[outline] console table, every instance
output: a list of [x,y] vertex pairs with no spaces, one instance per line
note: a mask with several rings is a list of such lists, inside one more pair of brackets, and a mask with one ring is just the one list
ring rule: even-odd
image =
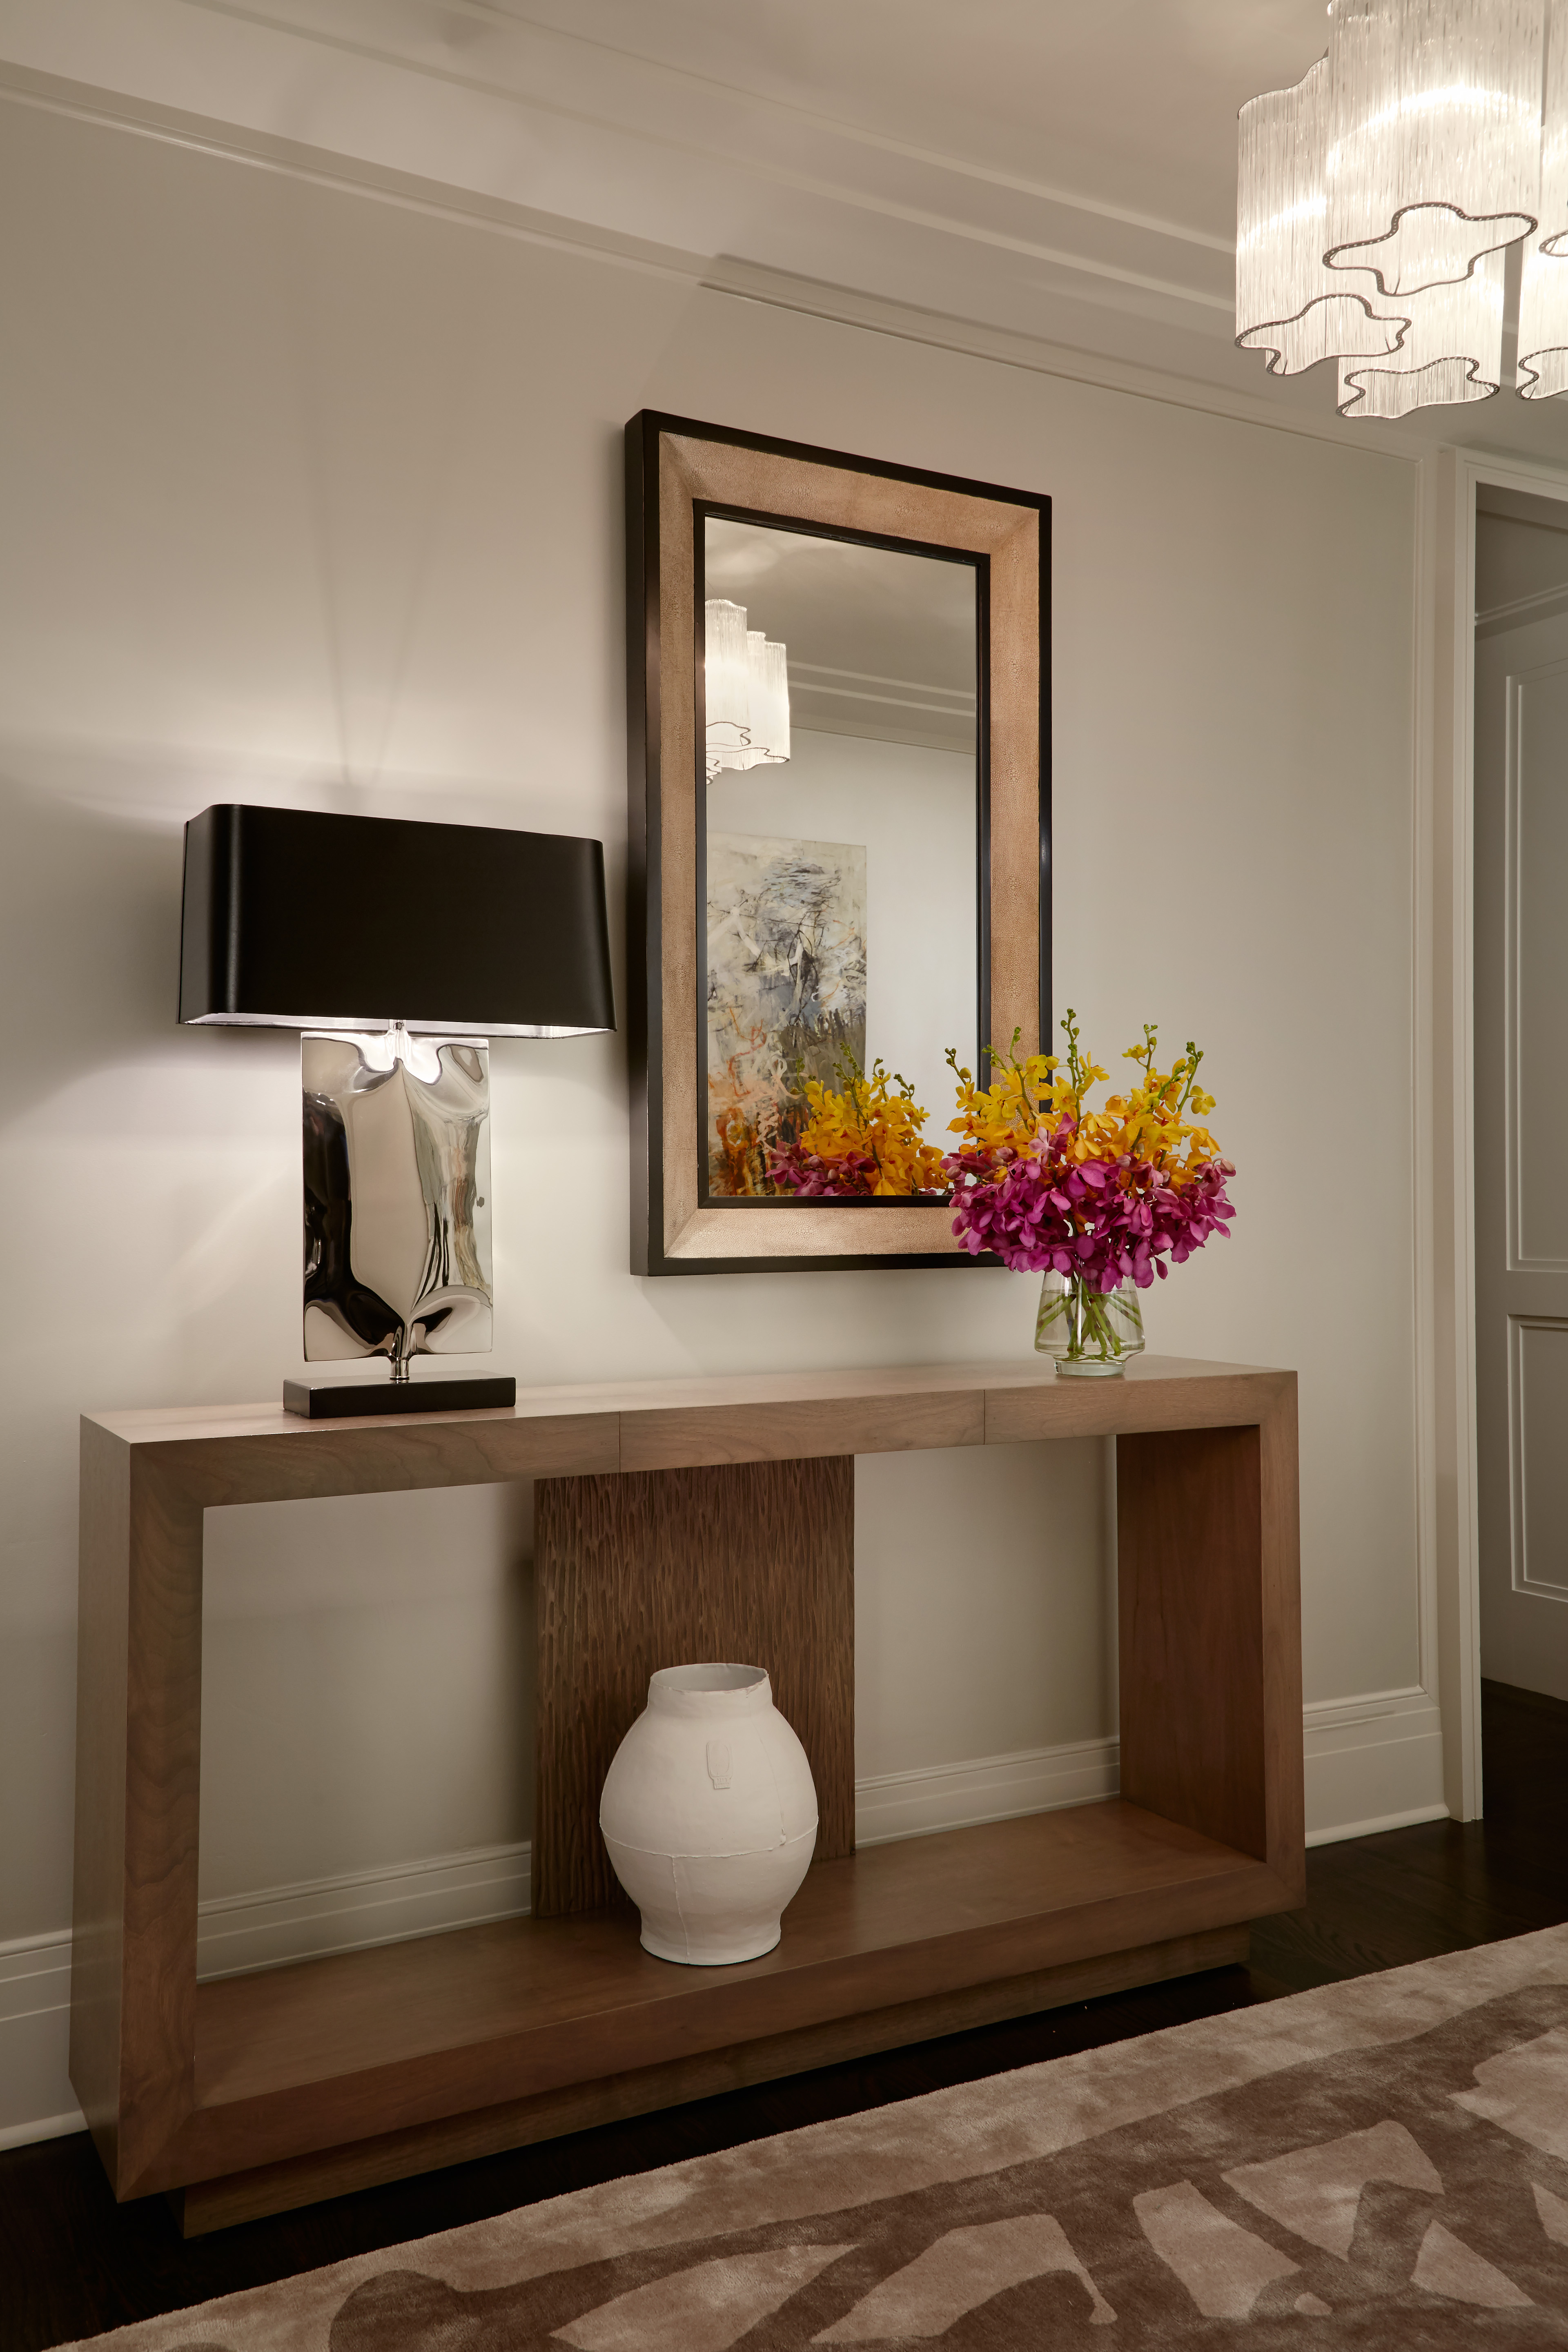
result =
[[[96,1414],[82,1423],[76,1854],[70,2074],[118,2199],[170,2191],[188,2233],[744,2084],[1244,1957],[1248,1920],[1304,1900],[1295,1375],[1285,1372],[1141,1357],[1117,1381],[1064,1381],[1034,1361],[536,1390],[505,1411],[312,1423],[264,1407]],[[528,1479],[535,1481],[539,1761],[532,1916],[197,1985],[196,1961],[204,1510],[220,1505]],[[853,1454],[1090,1436],[1117,1438],[1121,1790],[1119,1799],[853,1851]],[[599,1783],[656,1667],[696,1656],[763,1664],[810,1755],[823,1817],[817,1855],[773,1953],[743,1966],[680,1969],[643,1954],[595,1832]]]

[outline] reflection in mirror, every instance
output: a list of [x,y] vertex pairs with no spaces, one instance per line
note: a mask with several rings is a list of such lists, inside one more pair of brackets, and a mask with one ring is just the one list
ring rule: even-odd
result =
[[[979,917],[981,819],[977,725],[978,580],[975,563],[706,514],[701,518],[707,785],[702,842],[707,931],[707,1081],[702,1161],[709,1199],[793,1197],[771,1163],[800,1140],[808,1118],[807,1081],[843,1092],[847,1073],[882,1061],[928,1112],[924,1140],[945,1150],[952,1089],[944,1048],[974,1064],[983,981]],[[908,1174],[865,1159],[855,1190],[909,1194]]]

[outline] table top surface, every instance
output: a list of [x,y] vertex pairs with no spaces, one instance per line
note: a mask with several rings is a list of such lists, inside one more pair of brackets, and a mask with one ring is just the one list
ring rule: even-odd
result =
[[1151,1408],[1167,1407],[1178,1420],[1184,1401],[1208,1421],[1222,1403],[1234,1404],[1237,1421],[1254,1420],[1296,1380],[1290,1370],[1144,1354],[1131,1360],[1116,1378],[1060,1378],[1049,1360],[724,1373],[685,1378],[519,1388],[516,1406],[467,1412],[311,1420],[268,1403],[216,1403],[97,1412],[83,1418],[133,1446],[284,1438],[331,1442],[361,1431],[408,1436],[448,1426],[615,1418],[636,1421],[676,1415],[707,1420],[779,1408],[952,1401],[1016,1400],[1070,1434],[1146,1422]]

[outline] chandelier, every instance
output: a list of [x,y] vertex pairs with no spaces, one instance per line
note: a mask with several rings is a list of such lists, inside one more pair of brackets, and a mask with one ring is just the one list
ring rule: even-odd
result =
[[1483,400],[1501,389],[1507,249],[1523,241],[1515,387],[1525,399],[1568,392],[1568,0],[1330,0],[1328,51],[1295,87],[1258,96],[1239,115],[1237,342],[1267,353],[1269,373],[1292,374],[1331,358],[1338,362],[1337,406],[1345,416],[1394,418],[1423,406]]
[[785,646],[767,639],[764,632],[748,629],[746,609],[727,599],[708,599],[704,604],[705,640],[706,773],[710,781],[727,770],[745,771],[759,765],[785,763],[792,753]]

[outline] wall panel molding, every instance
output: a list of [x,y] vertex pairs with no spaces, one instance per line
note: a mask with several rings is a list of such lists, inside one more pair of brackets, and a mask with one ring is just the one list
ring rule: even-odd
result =
[[[1559,1602],[1568,1602],[1568,1570],[1557,1574],[1531,1574],[1530,1558],[1530,1513],[1527,1477],[1531,1449],[1528,1441],[1531,1406],[1528,1360],[1540,1356],[1539,1343],[1533,1349],[1527,1345],[1529,1335],[1554,1336],[1560,1343],[1568,1340],[1568,1319],[1535,1315],[1512,1314],[1508,1318],[1508,1406],[1510,1581],[1514,1592]],[[1540,1476],[1552,1478],[1562,1452],[1561,1399],[1544,1408],[1545,1428]],[[1560,1496],[1549,1494],[1544,1499],[1543,1517],[1550,1526],[1562,1529]]]

